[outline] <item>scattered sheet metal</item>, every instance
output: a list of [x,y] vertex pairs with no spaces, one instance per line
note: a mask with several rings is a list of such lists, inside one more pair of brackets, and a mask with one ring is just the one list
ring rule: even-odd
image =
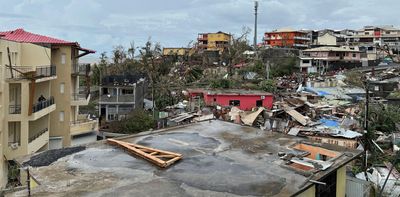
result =
[[294,127],[293,128],[292,127],[288,133],[287,132],[288,135],[297,136],[297,135],[300,131],[300,128]]
[[214,119],[214,114],[207,114],[209,115],[204,115],[194,118],[193,120],[198,122],[203,121],[210,120]]

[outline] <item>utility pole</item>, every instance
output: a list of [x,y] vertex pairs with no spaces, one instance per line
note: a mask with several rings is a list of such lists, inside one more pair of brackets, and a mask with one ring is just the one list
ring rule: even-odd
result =
[[257,46],[257,22],[258,6],[258,2],[257,0],[253,3],[255,3],[254,8],[255,12],[254,15],[255,13],[255,17],[254,32],[254,49],[256,52]]
[[367,179],[368,182],[368,178],[366,175],[367,170],[368,166],[368,157],[369,141],[368,137],[369,123],[368,121],[369,117],[369,81],[367,77],[365,77],[364,86],[365,84],[366,98],[365,106],[364,123],[364,128],[367,133],[364,133],[365,142],[364,147],[365,161],[364,172]]

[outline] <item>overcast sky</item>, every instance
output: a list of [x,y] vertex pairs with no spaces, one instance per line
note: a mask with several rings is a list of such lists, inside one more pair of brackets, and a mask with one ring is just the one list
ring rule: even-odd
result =
[[[98,53],[91,57],[98,57],[101,52],[106,51],[110,53],[114,46],[121,44],[127,47],[131,41],[135,41],[137,46],[143,45],[150,36],[152,41],[160,42],[162,46],[171,47],[180,47],[187,46],[189,42],[196,39],[199,32],[210,32],[223,31],[239,35],[244,25],[253,29],[254,13],[254,0],[124,0],[0,0],[0,30],[9,30],[17,28],[24,28],[25,30],[71,41],[78,41],[83,47],[95,49]],[[337,29],[349,28],[358,29],[365,25],[394,25],[398,28],[400,21],[397,15],[400,4],[400,0],[260,0],[259,7],[258,40],[261,40],[263,32],[284,27],[291,27],[297,29],[322,29],[326,28]]]

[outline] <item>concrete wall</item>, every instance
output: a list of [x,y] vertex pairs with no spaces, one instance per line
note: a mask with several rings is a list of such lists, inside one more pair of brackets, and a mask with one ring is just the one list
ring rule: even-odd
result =
[[33,67],[40,66],[46,66],[50,65],[51,59],[51,52],[50,48],[43,47],[38,45],[27,43],[23,43],[21,46],[21,50],[22,54],[21,59],[21,65],[26,66],[35,66]]
[[337,170],[337,175],[336,192],[336,196],[339,197],[345,197],[346,189],[346,166],[343,166]]
[[[209,95],[205,95],[204,97],[206,105],[212,105],[217,104],[223,106],[229,106],[229,101],[232,100],[239,100],[240,102],[240,106],[236,106],[239,108],[243,110],[250,110],[255,107],[256,107],[256,101],[258,100],[263,100],[263,101],[263,107],[270,109],[272,108],[273,99],[273,95],[266,95],[265,94],[264,99],[262,99],[262,96],[258,95]],[[214,99],[216,99],[215,103]]]
[[297,196],[298,197],[313,197],[315,196],[316,188],[315,190],[315,185],[313,185],[313,186],[309,188]]
[[318,39],[317,44],[320,45],[328,45],[332,46],[337,45],[337,38],[334,36],[328,33],[327,33],[323,35],[318,37]]
[[[57,74],[57,79],[52,81],[51,88],[51,95],[54,96],[55,102],[57,107],[55,111],[51,114],[50,119],[50,137],[63,137],[63,146],[69,146],[71,142],[70,131],[71,109],[71,92],[73,92],[72,87],[71,77],[72,63],[71,50],[72,52],[71,46],[59,46],[51,50],[52,55],[51,64],[56,66]],[[60,84],[64,82],[64,93],[60,93]],[[60,121],[60,112],[64,112],[64,121]],[[62,55],[65,54],[65,64],[62,64]]]

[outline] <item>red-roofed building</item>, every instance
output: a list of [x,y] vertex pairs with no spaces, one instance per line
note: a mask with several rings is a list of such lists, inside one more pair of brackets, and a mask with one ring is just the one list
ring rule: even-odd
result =
[[[89,82],[90,65],[78,63],[80,58],[96,51],[80,47],[79,42],[74,42],[28,32],[23,29],[18,29],[10,31],[0,31],[0,136],[8,145],[13,144],[13,149],[6,145],[0,148],[5,148],[4,154],[10,161],[16,156],[33,153],[51,148],[59,148],[74,145],[73,140],[82,135],[92,134],[94,142],[96,138],[96,130],[98,130],[98,120],[79,119],[79,106],[87,105],[90,99],[89,85],[80,88],[80,81]],[[5,118],[3,123],[1,114],[5,114],[9,119]]]

